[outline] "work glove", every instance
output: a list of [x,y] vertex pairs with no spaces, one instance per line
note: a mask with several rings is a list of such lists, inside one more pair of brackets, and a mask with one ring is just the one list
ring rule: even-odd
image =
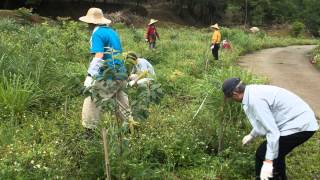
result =
[[88,88],[92,85],[93,81],[93,78],[91,76],[87,76],[84,82],[84,86],[87,88]]
[[135,122],[131,116],[128,121],[128,124],[131,134],[134,134],[134,126],[138,126],[139,124],[136,120]]
[[129,85],[132,87],[136,82],[137,81],[133,80],[129,82]]
[[210,47],[211,50],[214,49],[214,45],[213,43]]
[[148,42],[148,39],[145,39],[145,42]]
[[136,74],[131,74],[129,77],[130,80],[136,80],[138,77],[138,75]]
[[270,180],[268,179],[273,177],[273,164],[272,162],[268,162],[264,161],[263,164],[262,169],[261,167],[260,178],[262,180]]
[[244,137],[242,140],[242,144],[245,145],[249,144],[254,138],[251,134],[249,134],[245,136]]

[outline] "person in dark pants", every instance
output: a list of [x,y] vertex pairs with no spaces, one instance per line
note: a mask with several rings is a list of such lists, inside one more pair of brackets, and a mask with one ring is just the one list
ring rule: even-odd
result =
[[213,31],[212,40],[211,47],[210,47],[214,58],[215,60],[219,60],[218,52],[220,48],[221,36],[221,34],[219,30],[220,29],[218,25],[219,24],[215,24],[210,27],[214,30]]
[[242,139],[242,144],[245,145],[252,141],[256,136],[266,136],[266,140],[259,146],[256,152],[256,179],[268,180],[269,178],[273,178],[277,180],[287,180],[286,171],[285,157],[296,147],[308,140],[319,128],[315,115],[311,108],[299,97],[293,93],[285,89],[279,87],[267,85],[246,85],[238,78],[230,78],[225,80],[222,86],[222,89],[226,98],[230,98],[237,102],[241,102],[244,110],[253,128],[251,132]]
[[[286,174],[286,169],[285,156],[291,152],[294,148],[302,144],[306,141],[311,137],[312,137],[315,132],[313,131],[303,131],[305,132],[301,132],[286,136],[280,136],[279,141],[279,149],[278,158],[274,160],[274,176],[276,180],[278,176],[278,179],[285,180],[287,179]],[[267,141],[264,141],[258,148],[256,152],[256,169],[261,169],[263,165],[263,163],[266,153],[267,145]],[[256,171],[256,177],[259,177],[259,171]]]

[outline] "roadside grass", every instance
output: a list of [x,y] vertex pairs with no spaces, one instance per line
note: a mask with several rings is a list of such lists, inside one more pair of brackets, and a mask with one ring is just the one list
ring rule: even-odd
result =
[[[113,178],[121,179],[251,179],[254,174],[254,151],[259,141],[248,147],[241,147],[241,137],[251,130],[239,104],[232,103],[224,104],[220,86],[224,79],[233,76],[239,76],[247,83],[263,83],[264,79],[250,74],[234,64],[239,56],[259,49],[297,44],[315,44],[316,40],[287,38],[275,38],[260,34],[248,34],[238,29],[222,28],[222,36],[232,42],[232,50],[220,50],[222,62],[215,62],[209,50],[211,32],[207,29],[197,29],[190,27],[159,28],[161,38],[155,51],[149,51],[143,39],[144,29],[128,28],[121,24],[113,25],[120,34],[125,51],[134,50],[154,64],[158,80],[161,84],[165,95],[160,104],[150,106],[150,118],[141,122],[136,135],[126,135],[125,148],[119,157],[119,144],[115,137],[115,122],[107,115],[104,122],[110,124],[110,148],[111,170]],[[90,35],[86,26],[80,23],[63,21],[54,26],[46,24],[23,26],[9,19],[0,20],[0,60],[0,70],[8,85],[3,85],[5,81],[0,82],[0,98],[11,93],[10,101],[0,103],[2,107],[20,107],[17,109],[8,108],[9,113],[2,111],[0,115],[0,154],[0,176],[7,179],[102,179],[104,175],[103,149],[99,130],[92,141],[84,140],[80,119],[82,102],[81,89],[90,56],[88,52]],[[288,170],[292,179],[300,179],[306,177],[316,177],[319,173],[320,163],[311,159],[319,159],[319,153],[315,153],[319,148],[319,134],[305,146],[297,150],[289,159],[290,164]],[[204,98],[208,93],[208,97],[197,117],[193,117]],[[26,93],[25,98],[18,101],[13,98],[17,93]],[[310,154],[310,158],[301,158],[303,154]],[[19,79],[18,88],[11,88]],[[293,163],[297,158],[301,164]],[[206,69],[206,62],[210,63]],[[309,163],[308,167],[303,165]]]
[[315,66],[320,70],[320,48],[319,44],[317,48],[315,48],[315,49],[312,53],[311,61],[312,60],[316,61],[315,62]]

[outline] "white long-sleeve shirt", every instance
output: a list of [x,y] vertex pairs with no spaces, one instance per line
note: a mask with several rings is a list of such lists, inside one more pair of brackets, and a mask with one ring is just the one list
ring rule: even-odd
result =
[[145,71],[149,71],[147,72],[151,75],[155,75],[155,72],[153,67],[146,59],[142,58],[138,58],[137,60],[137,64],[134,67],[131,73],[133,74],[136,73]]
[[255,137],[259,135],[265,135],[267,140],[267,150],[265,158],[270,160],[276,159],[278,157],[279,145],[279,140],[280,136],[285,136],[304,131],[315,131],[319,129],[319,126],[314,113],[307,103],[304,102],[300,97],[289,91],[275,86],[265,85],[247,85],[244,94],[243,101],[242,99],[243,108],[253,128],[250,134]]

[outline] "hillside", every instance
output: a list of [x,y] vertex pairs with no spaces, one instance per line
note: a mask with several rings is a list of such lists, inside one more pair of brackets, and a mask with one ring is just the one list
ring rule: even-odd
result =
[[[295,44],[315,44],[315,40],[284,37],[270,37],[263,32],[256,34],[250,34],[239,29],[222,28],[222,35],[232,43],[232,50],[221,50],[221,62],[214,62],[208,48],[211,36],[210,30],[191,27],[169,26],[164,27],[160,23],[158,28],[161,38],[155,51],[149,51],[143,37],[145,28],[128,27],[120,23],[113,26],[120,34],[124,51],[133,50],[149,60],[154,65],[157,76],[157,82],[161,84],[163,95],[160,103],[152,104],[147,110],[149,114],[148,119],[134,118],[141,123],[135,134],[131,135],[119,128],[114,117],[107,114],[100,126],[109,128],[109,139],[111,172],[114,179],[249,179],[254,177],[254,150],[260,140],[245,148],[240,143],[243,136],[251,130],[239,104],[224,104],[221,88],[222,81],[227,77],[239,76],[248,83],[261,83],[265,80],[253,75],[242,69],[234,63],[240,55],[260,49]],[[85,133],[80,122],[80,113],[83,100],[82,85],[91,56],[88,52],[89,44],[88,27],[82,23],[71,21],[61,21],[54,23],[26,24],[5,18],[0,20],[0,68],[2,75],[0,82],[0,105],[1,109],[0,138],[0,177],[4,179],[104,179],[104,157],[100,131],[96,131],[93,140],[85,139]],[[315,157],[313,161],[299,157],[290,157],[292,161],[305,163],[293,163],[288,168],[290,172],[301,172],[289,174],[291,179],[299,179],[307,177],[319,178],[319,154],[311,153],[318,148],[317,139],[313,138],[308,145],[310,149],[297,153]],[[131,103],[137,96],[137,89],[127,89]],[[208,98],[199,114],[193,118],[202,101],[208,93]],[[206,69],[206,61],[211,62]]]

